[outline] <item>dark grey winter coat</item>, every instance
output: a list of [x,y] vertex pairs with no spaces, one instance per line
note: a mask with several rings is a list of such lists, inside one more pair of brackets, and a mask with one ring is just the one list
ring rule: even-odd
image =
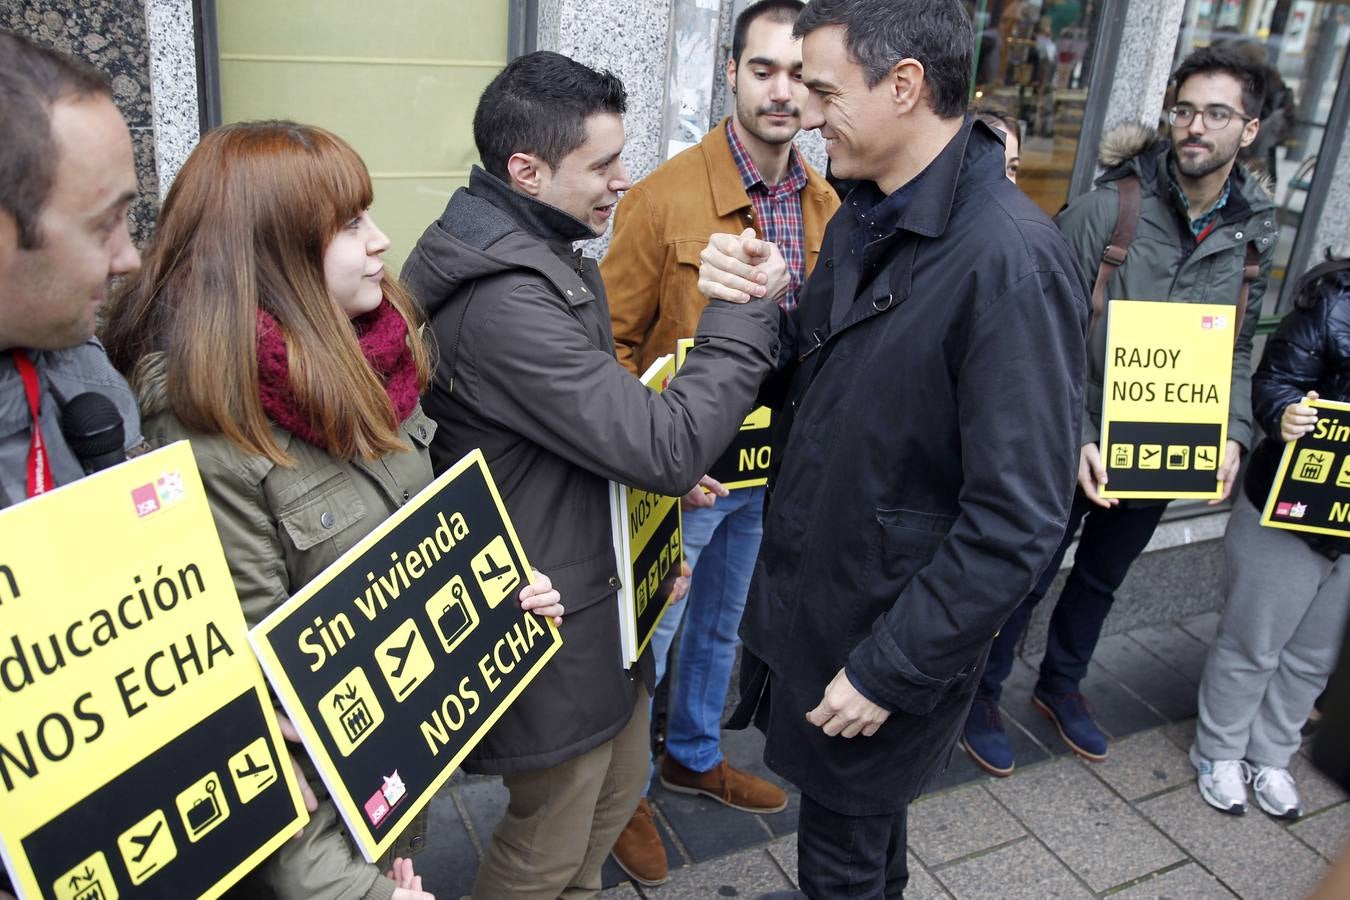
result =
[[465,764],[472,771],[499,773],[546,768],[578,756],[616,735],[629,720],[637,697],[636,673],[652,686],[650,653],[630,672],[621,665],[616,591],[619,581],[610,523],[609,481],[673,495],[689,491],[730,441],[749,409],[778,349],[779,308],[770,301],[708,304],[695,339],[702,345],[663,393],[651,392],[616,361],[605,291],[594,260],[572,250],[572,242],[593,236],[584,224],[561,210],[514,192],[497,178],[475,167],[468,187],[455,192],[440,220],[429,226],[403,269],[403,278],[430,314],[441,353],[434,384],[422,402],[439,426],[432,448],[433,465],[441,472],[471,449],[481,447],[532,565],[551,577],[566,609],[562,648],[487,735]]
[[[763,541],[741,630],[746,652],[737,724],[754,714],[767,734],[766,763],[818,803],[849,816],[890,813],[916,796],[947,762],[995,633],[1037,580],[1064,533],[1077,468],[1088,292],[1065,241],[1050,219],[1005,178],[1002,141],[983,124],[969,120],[922,176],[894,232],[867,245],[862,255],[879,266],[875,280],[860,282],[850,240],[859,227],[849,197],[827,228],[821,259],[804,290],[791,343],[773,458],[779,461],[767,507]],[[841,667],[860,690],[893,713],[873,737],[830,738],[803,718]],[[763,693],[765,667],[773,673],[767,706]]]

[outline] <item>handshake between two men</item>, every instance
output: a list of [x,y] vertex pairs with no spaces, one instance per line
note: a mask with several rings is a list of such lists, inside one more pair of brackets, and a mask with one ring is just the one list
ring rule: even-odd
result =
[[[748,228],[738,235],[714,233],[701,253],[698,288],[707,298],[743,303],[760,298],[779,299],[788,291],[790,280],[788,267],[776,244],[756,238],[754,229]],[[858,691],[841,667],[827,686],[819,703],[806,714],[805,719],[831,737],[872,736],[890,716],[889,711],[870,700]],[[695,506],[713,503],[712,496],[704,491],[705,487],[717,494],[725,493],[706,478],[685,497],[685,504]]]

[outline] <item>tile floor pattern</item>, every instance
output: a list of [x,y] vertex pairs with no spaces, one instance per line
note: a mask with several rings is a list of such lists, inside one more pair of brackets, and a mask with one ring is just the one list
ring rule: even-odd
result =
[[[1291,825],[1268,818],[1254,806],[1245,818],[1225,816],[1203,804],[1185,753],[1193,733],[1196,689],[1207,643],[1213,638],[1218,615],[1210,613],[1163,627],[1150,627],[1103,639],[1084,688],[1112,742],[1109,760],[1094,765],[1068,755],[1053,728],[1029,704],[1034,669],[1021,659],[1005,688],[1003,709],[1019,767],[1011,779],[987,778],[959,749],[935,789],[910,808],[908,900],[1002,900],[1110,897],[1114,900],[1157,898],[1295,898],[1305,894],[1350,835],[1350,797],[1316,772],[1301,754],[1291,767],[1305,804],[1305,818]],[[738,813],[709,800],[666,792],[657,786],[652,797],[671,864],[671,881],[659,888],[636,888],[610,859],[606,866],[604,898],[670,900],[757,896],[763,892],[791,887],[796,870],[797,795],[783,812],[766,817]],[[416,864],[438,897],[455,899],[469,895],[481,850],[506,805],[506,793],[497,779],[460,777],[432,803],[431,842]],[[754,731],[724,733],[724,749],[733,764],[770,778],[760,759],[761,737]]]

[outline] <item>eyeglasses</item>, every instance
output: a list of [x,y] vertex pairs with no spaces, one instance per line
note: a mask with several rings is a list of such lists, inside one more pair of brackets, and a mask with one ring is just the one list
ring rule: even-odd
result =
[[[1204,125],[1207,130],[1221,130],[1227,127],[1234,117],[1245,123],[1257,118],[1242,115],[1227,105],[1210,105],[1200,111]],[[1171,126],[1186,127],[1191,125],[1198,111],[1190,104],[1176,104],[1167,111],[1167,120]]]

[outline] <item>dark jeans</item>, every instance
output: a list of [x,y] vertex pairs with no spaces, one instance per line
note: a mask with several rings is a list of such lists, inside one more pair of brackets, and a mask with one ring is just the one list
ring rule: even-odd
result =
[[979,695],[999,701],[1002,685],[1012,670],[1016,649],[1033,609],[1049,590],[1080,524],[1084,526],[1074,562],[1050,620],[1047,649],[1040,667],[1037,690],[1047,695],[1075,692],[1085,675],[1116,592],[1131,566],[1152,537],[1167,503],[1125,501],[1109,509],[1097,506],[1076,491],[1065,535],[1039,582],[1003,626],[992,647],[980,684]]
[[891,815],[847,816],[829,810],[802,794],[798,830],[798,878],[800,890],[811,900],[840,900],[844,898],[902,898],[909,876],[906,859],[907,805]]

